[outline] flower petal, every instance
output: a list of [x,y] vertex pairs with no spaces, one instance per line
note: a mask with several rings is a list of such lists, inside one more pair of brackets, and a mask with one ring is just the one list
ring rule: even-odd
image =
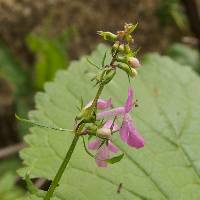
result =
[[95,160],[98,166],[101,167],[107,167],[108,164],[107,163],[105,160],[109,159],[109,150],[107,146],[103,145],[100,149],[99,148],[95,157]]
[[108,148],[111,152],[116,153],[119,151],[118,147],[115,145],[109,140],[108,143]]
[[[113,120],[109,119],[111,120],[107,120],[105,124],[104,123],[103,128],[107,128],[110,129],[113,123]],[[117,123],[114,122],[113,128],[112,131],[116,131],[120,129],[119,128],[117,124]]]
[[106,111],[101,112],[97,114],[97,119],[101,119],[105,117],[113,117],[117,116],[122,115],[125,113],[124,107],[119,107]]
[[103,110],[110,107],[112,104],[112,99],[111,98],[107,100],[99,99],[98,98],[97,104],[97,108],[101,110]]
[[125,113],[131,112],[129,111],[132,109],[133,105],[133,91],[130,87],[128,90],[128,96],[124,107],[125,109]]
[[92,150],[98,149],[101,144],[101,141],[98,139],[91,141],[88,143],[88,148]]
[[[97,104],[97,108],[101,110],[103,110],[110,107],[112,104],[112,98],[111,98],[107,100],[102,99],[98,99]],[[84,107],[85,109],[90,107],[92,105],[93,101],[94,100],[91,101]]]
[[129,133],[128,125],[128,121],[127,121],[124,119],[122,123],[122,127],[120,129],[120,136],[122,141],[127,142],[128,137]]
[[145,142],[144,140],[137,130],[134,128],[132,120],[129,117],[128,122],[129,135],[128,137],[127,144],[131,146],[132,147],[138,148],[142,148],[144,146]]
[[135,133],[130,133],[128,138],[127,143],[129,146],[137,148],[137,149],[140,148],[144,147],[145,142],[144,140],[136,130]]

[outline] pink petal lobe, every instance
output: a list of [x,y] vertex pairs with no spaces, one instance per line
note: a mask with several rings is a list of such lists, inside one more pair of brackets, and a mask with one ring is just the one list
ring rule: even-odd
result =
[[135,128],[133,125],[133,122],[130,116],[128,115],[127,114],[127,118],[128,124],[129,134],[127,142],[127,144],[131,146],[132,147],[138,148],[142,148],[144,146],[145,142],[144,140],[139,133]]
[[108,147],[104,145],[104,147],[103,145],[100,149],[99,148],[95,157],[95,160],[98,166],[101,167],[107,167],[108,164],[107,163],[105,160],[109,159],[109,151]]
[[98,120],[101,119],[105,117],[113,117],[117,116],[122,115],[125,113],[124,107],[119,107],[106,111],[101,112],[97,114],[97,118]]
[[128,90],[128,95],[124,108],[125,106],[125,113],[131,112],[129,111],[132,109],[133,105],[133,91],[130,87]]
[[140,148],[144,147],[145,142],[143,138],[140,136],[138,132],[134,132],[136,133],[131,133],[128,138],[127,143],[129,146],[137,148],[137,149]]
[[103,110],[110,107],[112,104],[112,99],[111,98],[107,100],[99,99],[98,98],[97,104],[97,108],[101,110]]
[[[113,123],[113,120],[107,120],[105,124],[104,123],[103,128],[107,128],[110,129]],[[118,123],[114,123],[112,131],[116,131],[120,129],[119,128],[117,124]]]
[[108,148],[111,152],[116,153],[119,151],[118,147],[115,145],[109,140],[108,143]]
[[101,143],[100,140],[97,139],[97,140],[90,141],[88,144],[88,148],[92,150],[94,150],[98,149]]
[[122,127],[120,129],[120,136],[122,141],[127,142],[129,133],[128,124],[128,122],[124,120],[122,124]]

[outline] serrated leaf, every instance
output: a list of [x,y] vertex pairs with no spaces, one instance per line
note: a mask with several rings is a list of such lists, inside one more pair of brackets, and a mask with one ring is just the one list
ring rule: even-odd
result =
[[[98,168],[93,159],[88,156],[85,151],[81,139],[79,142],[68,167],[62,178],[59,186],[56,190],[54,198],[61,200],[108,200],[120,200],[124,199],[129,200],[142,200],[146,199],[157,200],[200,200],[200,128],[199,124],[200,108],[199,100],[200,98],[200,82],[199,78],[189,67],[181,66],[169,58],[160,56],[156,54],[146,56],[136,78],[133,82],[133,86],[135,90],[135,95],[139,105],[132,113],[136,126],[146,140],[146,144],[143,149],[137,150],[130,148],[119,140],[118,134],[115,134],[113,141],[125,155],[123,160],[117,164],[111,165],[107,169]],[[91,85],[88,69],[94,69],[87,64],[86,58],[82,58],[80,61],[72,62],[68,71],[60,71],[57,75],[54,82],[49,83],[45,85],[45,93],[38,93],[36,97],[36,106],[37,110],[30,113],[31,120],[44,121],[63,128],[69,128],[73,127],[74,119],[77,113],[74,105],[78,104],[80,96],[83,96],[85,102],[89,101],[93,98],[96,91]],[[33,177],[41,177],[49,179],[53,178],[64,157],[71,142],[73,136],[69,133],[59,132],[38,127],[32,127],[30,135],[26,136],[25,139],[29,146],[20,153],[24,161],[25,167],[18,172],[22,175],[28,173]],[[102,97],[108,98],[112,97],[114,106],[123,105],[127,95],[128,80],[126,76],[123,72],[117,74],[115,78],[104,91]],[[92,60],[100,65],[106,48],[101,44],[92,55]],[[119,184],[123,184],[119,194],[118,191]],[[110,58],[107,55],[106,64]]]

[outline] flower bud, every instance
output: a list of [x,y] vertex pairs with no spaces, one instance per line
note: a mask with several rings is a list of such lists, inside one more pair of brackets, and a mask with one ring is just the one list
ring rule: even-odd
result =
[[128,59],[128,63],[131,67],[136,68],[140,66],[140,63],[138,59],[134,57],[129,57]]
[[118,64],[118,68],[119,68],[126,72],[127,74],[128,75],[132,77],[132,78],[136,76],[137,75],[137,71],[133,68],[132,68],[127,65],[123,63],[119,63],[121,64]]
[[131,34],[137,27],[138,24],[136,22],[135,26],[134,24],[129,24],[125,23],[124,28],[124,29],[127,34]]
[[76,119],[79,120],[83,120],[85,122],[94,122],[94,121],[96,118],[95,114],[92,107],[90,106],[92,105],[86,105],[81,111],[77,117],[76,115]]
[[124,50],[126,54],[127,54],[131,53],[131,49],[129,45],[127,43],[124,47]]
[[109,83],[113,78],[115,76],[116,72],[116,70],[115,69],[111,69],[107,71],[103,78],[103,79],[102,83],[105,84]]
[[103,40],[116,41],[117,39],[117,35],[113,34],[114,33],[108,32],[98,31],[97,33],[105,39]]
[[116,59],[117,62],[121,62],[126,64],[127,62],[127,58],[124,56],[117,56]]
[[113,46],[112,45],[113,50],[117,50],[121,52],[125,51],[124,50],[124,44],[119,44],[119,41],[116,41]]
[[111,133],[111,129],[105,128],[101,128],[97,130],[97,134],[99,137],[106,138],[110,138],[112,131]]

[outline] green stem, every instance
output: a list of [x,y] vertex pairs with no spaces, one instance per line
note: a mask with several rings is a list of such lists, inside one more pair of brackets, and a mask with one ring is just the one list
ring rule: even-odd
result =
[[96,108],[97,102],[101,94],[104,87],[104,84],[101,84],[98,90],[94,100],[93,101],[91,106],[92,108]]
[[76,134],[75,135],[68,151],[58,171],[57,172],[57,173],[52,182],[47,192],[45,198],[44,196],[44,200],[50,200],[51,196],[52,197],[55,190],[58,185],[61,178],[68,164],[74,150],[80,136]]

